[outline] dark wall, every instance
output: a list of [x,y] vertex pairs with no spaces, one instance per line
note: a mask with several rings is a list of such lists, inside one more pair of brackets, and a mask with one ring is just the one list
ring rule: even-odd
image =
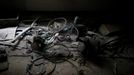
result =
[[53,11],[57,10],[55,11],[70,10],[101,10],[110,9],[114,9],[116,6],[116,2],[115,2],[112,0],[4,0],[0,2],[0,9],[5,10],[33,10],[37,11],[35,10],[44,11]]
[[4,1],[1,0],[0,2],[0,6],[1,12],[4,11],[2,12],[7,11],[12,11],[21,10],[25,10],[26,8],[25,9],[26,4],[25,0],[2,0]]
[[26,9],[29,10],[99,10],[111,8],[112,4],[112,0],[26,0]]
[[[118,22],[120,19],[123,19],[123,22],[126,21],[127,19],[126,17],[129,17],[125,15],[129,15],[130,14],[130,11],[128,11],[129,10],[129,8],[132,8],[130,7],[131,4],[130,4],[131,2],[128,1],[118,1],[118,0],[3,0],[3,1],[0,1],[0,18],[16,17],[17,14],[21,12],[16,12],[16,11],[26,11],[26,12],[23,12],[21,14],[22,14],[24,13],[27,14],[27,11],[37,11],[38,12],[38,11],[43,11],[43,14],[46,14],[46,13],[44,13],[44,10],[45,12],[48,11],[47,14],[49,14],[49,10],[51,12],[51,14],[55,15],[55,12],[51,12],[51,11],[64,11],[67,13],[69,12],[70,13],[72,14],[72,12],[69,11],[76,11],[76,12],[73,12],[73,14],[77,15],[79,13],[85,16],[87,16],[87,13],[89,16],[98,14],[98,16],[100,16],[103,17],[103,14],[104,16],[107,16],[107,14],[110,14],[110,16],[111,18],[110,18],[111,21],[114,21],[112,20],[113,19],[112,16],[114,15],[114,16],[116,16],[114,19],[117,19]],[[78,12],[76,10],[78,10],[78,11],[83,11],[84,9],[85,11],[81,13],[81,12]],[[57,14],[64,14],[62,12],[59,13],[59,12],[57,12]],[[106,18],[106,20],[110,20]],[[66,12],[67,10],[68,12]],[[88,12],[86,12],[87,10]],[[29,12],[31,14],[31,12]],[[125,13],[126,11],[127,13]],[[122,10],[120,11],[120,10]],[[119,18],[118,17],[119,16]],[[120,17],[120,16],[122,16]],[[14,11],[15,11],[15,12]],[[33,13],[33,12],[32,12]],[[85,12],[86,12],[86,13]],[[109,18],[109,17],[108,17]],[[119,19],[119,20],[118,20]],[[121,22],[122,22],[122,21]]]

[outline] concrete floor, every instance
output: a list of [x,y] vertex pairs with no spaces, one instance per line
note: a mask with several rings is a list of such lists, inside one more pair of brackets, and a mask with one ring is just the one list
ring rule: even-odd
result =
[[[9,63],[9,67],[7,71],[0,73],[0,75],[26,75],[26,66],[30,61],[30,57],[13,56],[8,58]],[[87,66],[89,67],[87,68],[85,68],[82,70],[87,69],[89,70],[86,70],[86,75],[114,75],[113,68],[112,64],[109,62],[108,62],[104,65],[102,67],[98,67],[98,66],[92,63],[88,62]],[[75,68],[71,66],[68,62],[64,62],[64,63],[57,64],[56,67],[56,68],[52,75],[64,75],[62,74],[66,75],[70,75],[75,74],[73,75],[78,75],[78,74],[75,69]],[[75,66],[76,65],[78,64],[74,62]],[[82,66],[81,68],[83,68]]]
[[[91,62],[87,62],[86,67],[86,68],[81,67],[79,68],[83,68],[83,70],[85,70],[86,74],[87,75],[134,75],[133,69],[134,67],[134,63],[133,65],[134,61],[133,60],[125,59],[108,59],[110,58],[106,59],[103,61],[98,61],[98,63],[99,65],[94,64],[96,63]],[[8,58],[9,66],[8,70],[1,72],[0,71],[0,75],[26,75],[26,66],[30,61],[30,56],[11,56],[9,57]],[[57,64],[55,70],[52,74],[53,75],[70,75],[75,74],[73,75],[78,75],[78,73],[76,71],[75,67],[73,67],[69,64],[71,63],[65,62],[63,63],[61,63]],[[51,69],[51,65],[47,66],[46,67]],[[72,62],[76,65],[78,64],[76,62]]]
[[[133,65],[134,61],[131,59],[124,59],[118,58],[114,59],[110,58],[106,58],[100,61],[96,61],[96,63],[92,62],[93,61],[88,61],[85,66],[82,66],[78,68],[84,70],[85,75],[134,75],[133,68],[134,70],[134,63]],[[31,58],[29,57],[31,56],[24,53],[27,51],[23,50],[17,50],[15,51],[8,51],[9,55],[8,53],[8,61],[9,65],[8,70],[1,72],[0,71],[0,75],[26,75],[26,65],[30,63]],[[56,66],[55,71],[51,74],[54,75],[78,75],[78,74],[75,67],[72,67],[72,65],[66,61],[65,62],[56,64]],[[51,66],[54,66],[52,65],[47,65],[49,66],[45,66],[48,70],[50,69],[51,71]],[[73,64],[77,66],[78,64],[79,63],[73,62]],[[15,54],[17,53],[18,55]],[[82,75],[84,74],[79,74]]]

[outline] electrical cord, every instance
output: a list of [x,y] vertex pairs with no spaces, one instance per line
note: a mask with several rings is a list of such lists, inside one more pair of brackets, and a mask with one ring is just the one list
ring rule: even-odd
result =
[[[27,70],[28,73],[31,74],[33,73],[30,72],[30,68],[31,69],[33,65],[38,66],[43,64],[45,63],[35,64],[33,63],[43,58],[44,59],[45,59],[55,64],[54,68],[53,69],[50,73],[46,74],[48,75],[52,74],[56,67],[56,64],[59,63],[66,61],[69,57],[70,59],[71,53],[71,52],[66,45],[60,44],[52,44],[44,48],[44,50],[47,50],[57,45],[63,46],[63,47],[67,49],[63,49],[67,51],[68,51],[68,55],[63,58],[61,58],[61,56],[55,58],[55,52],[53,55],[49,56],[44,52],[46,51],[43,52],[35,50],[32,51],[34,52],[41,55],[43,57],[39,58],[38,58],[32,61],[31,65],[28,65]],[[52,31],[50,30],[54,30],[54,29],[50,27],[51,23],[55,21],[60,19],[63,20],[64,20],[63,26],[60,28],[59,26],[60,30],[59,28],[58,31],[53,32],[55,33],[59,32],[64,29],[67,23],[67,20],[64,18],[56,18],[50,21],[49,22],[47,26],[49,27],[47,28],[51,28],[48,30]],[[76,32],[77,38],[79,35],[79,31],[78,30],[74,25],[73,23],[71,27],[72,28],[68,28],[70,29],[68,33],[71,35],[72,33],[73,35],[73,30],[77,31]],[[40,75],[41,75],[45,73],[45,70],[44,72],[37,74]],[[59,60],[56,60],[57,59]]]
[[[30,75],[34,75],[30,72],[30,68],[31,69],[33,65],[38,66],[42,64],[43,64],[45,63],[41,63],[37,65],[38,64],[35,64],[33,63],[41,59],[46,59],[51,62],[55,64],[55,65],[52,71],[47,74],[47,75],[51,75],[54,71],[56,67],[56,64],[59,63],[66,61],[67,58],[61,59],[57,61],[58,60],[53,60],[56,58],[53,58],[45,56],[45,53],[44,53],[37,51],[33,50],[33,52],[37,53],[43,56],[39,58],[38,58],[34,60],[33,60],[31,65],[27,65],[27,70],[26,68],[28,74],[29,73]],[[46,73],[45,70],[44,72],[38,74],[36,75],[41,75]],[[71,52],[69,52],[69,55],[67,56],[69,56]],[[61,45],[62,45],[62,44],[61,43]],[[64,46],[64,45],[63,44],[63,46]],[[65,47],[66,47],[66,46],[65,45]]]
[[[32,63],[27,65],[27,67],[26,67],[26,71],[29,75],[44,75],[46,73],[46,71],[40,72],[38,74],[32,74],[32,72],[30,71],[32,69],[33,66],[33,64],[34,66],[39,66],[45,63],[40,63],[40,64],[34,64],[37,61],[41,59],[44,59],[44,57],[41,57],[36,59],[31,62]],[[49,72],[47,75],[51,75],[54,71],[56,67],[56,63],[54,63],[55,64],[53,68],[52,71]],[[43,70],[43,68],[42,69],[41,71]],[[43,67],[43,66],[42,66]]]
[[[59,32],[65,28],[67,27],[67,19],[66,19],[62,17],[58,18],[56,18],[50,21],[49,22],[47,26],[50,31],[54,31],[55,29],[54,29],[50,27],[51,23],[57,20],[64,20],[63,26],[59,29],[56,29],[59,31],[55,31],[54,33],[58,33]],[[76,36],[78,37],[79,36],[79,32],[77,28],[76,28],[74,24],[71,24],[71,28],[70,26],[68,30],[69,30],[69,31],[67,35],[69,34],[69,35],[73,34],[73,30],[77,31],[76,32]],[[55,27],[54,25],[53,27]]]
[[[46,55],[45,53],[42,52],[40,52],[36,50],[33,50],[33,52],[37,53],[37,54],[41,55],[43,57],[33,60],[33,62],[36,62],[38,60],[43,58],[55,64],[55,65],[52,71],[48,73],[47,75],[51,75],[54,71],[55,70],[56,66],[57,63],[61,63],[66,61],[68,62],[67,60],[69,59],[69,56],[71,55],[71,52],[66,45],[63,44],[55,44],[46,48],[47,49],[54,47],[55,45],[61,45],[67,48],[68,51],[69,51],[69,53],[67,57],[62,58],[58,60],[55,60],[57,58],[50,57]],[[36,66],[43,64],[44,63],[36,64],[36,65],[34,64]],[[75,66],[75,65],[73,65],[73,63],[71,63],[72,65]],[[77,70],[79,74],[79,70]],[[45,72],[43,72],[45,74]],[[76,68],[77,69],[77,67]],[[70,62],[69,62],[70,63]]]
[[73,34],[73,30],[77,31],[76,32],[76,36],[78,37],[79,36],[79,32],[77,28],[74,24],[71,24],[71,28],[69,32],[68,32],[70,35]]
[[[68,55],[66,56],[66,58],[65,57],[64,58],[61,58],[61,56],[55,57],[55,54],[51,55],[51,57],[49,55],[45,53],[45,51],[44,52],[41,52],[36,50],[33,50],[33,52],[35,52],[35,53],[39,54],[44,57],[44,58],[54,63],[61,63],[61,62],[64,62],[64,59],[67,59],[70,58],[71,55],[71,51],[69,50],[68,47],[62,44],[55,44],[45,48],[45,50],[49,49],[57,45],[59,45],[62,46],[66,48],[66,50],[68,51]],[[58,60],[55,60],[55,59],[58,59]],[[59,59],[57,58],[60,57]]]
[[[64,25],[59,29],[57,29],[58,30],[54,33],[56,33],[64,29],[67,23],[67,20],[63,17],[58,17],[60,18],[55,18],[49,21],[48,26],[47,24],[48,30],[52,31],[56,29],[50,28],[52,27],[50,26],[51,24],[52,23],[57,20],[63,20],[65,22],[61,25]],[[54,27],[56,26],[51,26],[53,27]]]
[[[33,72],[29,71],[32,69],[33,65],[36,65],[34,63],[39,60],[42,59],[43,59],[43,57],[39,57],[41,58],[38,58],[32,61],[30,65],[29,63],[26,68],[26,72],[30,74],[31,75],[35,75],[31,73]],[[37,75],[42,75],[46,72],[45,71],[43,72],[39,72],[39,74],[34,74]],[[43,62],[42,64],[44,64]]]

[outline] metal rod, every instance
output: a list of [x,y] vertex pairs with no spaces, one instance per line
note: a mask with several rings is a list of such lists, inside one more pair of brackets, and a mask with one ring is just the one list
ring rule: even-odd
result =
[[28,27],[15,37],[11,42],[12,43],[19,39],[20,37],[28,31],[33,27],[35,23],[39,18],[36,18],[33,22],[30,27]]

